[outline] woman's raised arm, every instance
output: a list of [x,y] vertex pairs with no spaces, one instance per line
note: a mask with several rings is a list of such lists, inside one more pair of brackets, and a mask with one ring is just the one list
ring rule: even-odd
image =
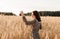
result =
[[23,16],[23,22],[24,20],[25,24],[30,25],[34,24],[36,21],[37,20],[27,21],[27,20],[25,16]]

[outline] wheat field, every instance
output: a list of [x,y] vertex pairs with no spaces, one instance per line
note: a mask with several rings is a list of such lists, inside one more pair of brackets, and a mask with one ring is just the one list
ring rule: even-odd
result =
[[[33,39],[31,31],[32,31],[32,29],[31,25],[29,26],[30,25],[25,25],[25,23],[23,21],[21,16],[0,16],[0,39]],[[41,17],[42,22],[41,20],[42,28],[43,29],[39,30],[40,38],[43,39],[60,39],[60,17],[50,17],[46,16],[48,17]],[[25,17],[28,19],[26,20],[32,20],[30,16]]]

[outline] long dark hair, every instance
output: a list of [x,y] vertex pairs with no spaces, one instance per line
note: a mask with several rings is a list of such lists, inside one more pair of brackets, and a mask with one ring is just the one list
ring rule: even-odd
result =
[[39,15],[38,11],[33,11],[33,14],[39,22],[41,22],[40,13]]

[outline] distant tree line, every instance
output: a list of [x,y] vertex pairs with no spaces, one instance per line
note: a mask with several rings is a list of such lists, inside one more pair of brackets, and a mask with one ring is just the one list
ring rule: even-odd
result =
[[[40,16],[60,16],[60,11],[38,11],[40,14]],[[24,15],[28,16],[31,16],[31,12],[30,12]]]
[[29,13],[25,13],[25,16],[31,16],[31,12],[27,12]]
[[0,15],[4,15],[11,16],[17,16],[11,12],[0,12]]
[[[40,16],[60,16],[60,11],[38,11],[40,14]],[[4,15],[13,16],[17,16],[11,12],[0,12],[0,15]],[[24,15],[28,16],[31,16],[31,12],[29,12]]]
[[41,16],[60,16],[60,11],[41,11],[39,12]]

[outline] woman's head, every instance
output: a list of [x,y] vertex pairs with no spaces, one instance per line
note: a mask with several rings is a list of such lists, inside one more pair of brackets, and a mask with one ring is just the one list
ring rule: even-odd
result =
[[40,22],[41,21],[40,17],[40,13],[39,15],[38,11],[33,11],[32,13],[32,17],[35,18]]

